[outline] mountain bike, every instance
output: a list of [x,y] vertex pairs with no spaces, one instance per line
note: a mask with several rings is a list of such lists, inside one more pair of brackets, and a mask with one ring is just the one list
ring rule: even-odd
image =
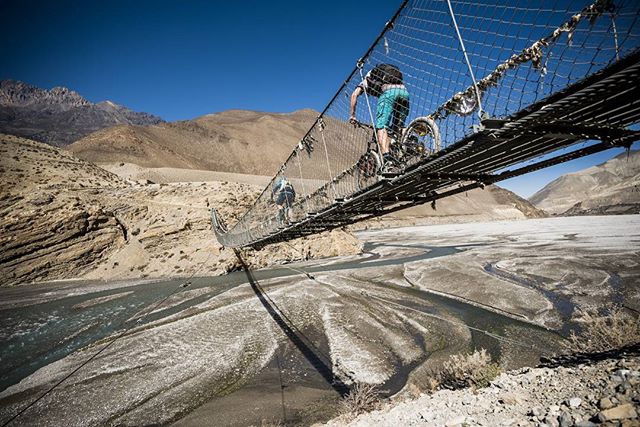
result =
[[[388,131],[388,136],[390,140],[390,152],[393,164],[385,171],[395,174],[402,174],[407,166],[410,166],[440,150],[440,132],[432,117],[425,116],[414,119],[402,132]],[[370,124],[355,122],[355,126],[371,129],[373,134],[367,144],[367,150],[356,163],[355,168],[356,186],[358,191],[365,189],[378,180],[383,170],[383,162],[380,154],[374,127]]]

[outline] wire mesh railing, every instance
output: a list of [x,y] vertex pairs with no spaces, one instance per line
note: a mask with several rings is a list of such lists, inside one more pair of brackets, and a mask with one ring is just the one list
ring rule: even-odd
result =
[[[396,120],[398,135],[418,118],[429,117],[435,120],[441,136],[439,148],[444,148],[481,129],[483,118],[505,118],[604,68],[640,47],[639,23],[640,3],[635,0],[558,1],[552,0],[502,2],[487,0],[409,0],[404,2],[366,53],[362,57],[338,91],[249,210],[221,237],[223,246],[244,246],[279,232],[363,191],[376,180],[364,181],[359,163],[373,145],[380,155],[386,151],[381,139],[393,137],[391,121],[385,123],[384,103],[389,101],[384,94],[400,87],[408,92],[408,110],[398,117],[398,105],[391,96],[391,120]],[[392,64],[401,71],[402,81],[384,81],[379,91],[361,90],[365,76],[379,64]],[[356,101],[353,122],[367,123],[385,133],[349,123],[354,97]]]

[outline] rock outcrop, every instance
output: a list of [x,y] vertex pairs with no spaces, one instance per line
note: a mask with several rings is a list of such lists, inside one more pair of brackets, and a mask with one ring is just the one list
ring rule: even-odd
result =
[[40,279],[65,277],[80,274],[124,241],[123,232],[113,211],[105,206],[87,204],[73,192],[98,186],[102,187],[123,188],[125,184],[116,176],[61,151],[36,142],[10,136],[0,136],[0,173],[3,185],[0,190],[0,276],[3,284],[15,283]]
[[[0,194],[0,285],[10,285],[41,280],[80,277],[99,279],[116,279],[150,277],[178,277],[192,275],[217,275],[239,268],[239,263],[233,251],[218,245],[211,229],[208,204],[215,206],[231,225],[253,202],[262,187],[230,182],[189,182],[164,184],[138,183],[126,180],[57,148],[12,136],[0,135],[0,172],[3,184]],[[245,251],[245,259],[253,268],[300,259],[359,253],[361,247],[359,241],[347,232],[337,230],[329,234],[300,239],[288,245],[272,245],[260,251]]]

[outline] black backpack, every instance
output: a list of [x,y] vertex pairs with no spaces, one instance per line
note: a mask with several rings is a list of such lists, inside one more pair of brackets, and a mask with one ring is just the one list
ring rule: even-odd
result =
[[272,196],[276,196],[280,193],[289,193],[287,194],[295,200],[295,190],[292,184],[284,177],[281,182],[275,183],[272,188]]
[[394,85],[399,84],[403,84],[403,76],[398,67],[390,64],[377,64],[368,75],[367,80],[368,93],[375,96],[379,96],[382,92],[382,86],[386,84],[390,84]]

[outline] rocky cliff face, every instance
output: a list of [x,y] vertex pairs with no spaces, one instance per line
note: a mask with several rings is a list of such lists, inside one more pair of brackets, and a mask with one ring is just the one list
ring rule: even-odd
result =
[[628,153],[623,153],[602,164],[575,173],[564,175],[550,183],[532,196],[529,200],[539,208],[554,214],[580,215],[597,214],[623,214],[640,213],[640,151],[636,150]]
[[[240,267],[233,250],[222,248],[216,241],[211,228],[208,204],[214,205],[231,225],[253,202],[261,188],[253,185],[225,182],[186,182],[163,184],[137,183],[123,179],[91,163],[79,159],[60,149],[26,139],[0,134],[0,278],[0,286],[18,284],[41,280],[81,277],[97,279],[117,279],[151,277],[180,277],[197,273],[201,275],[218,275]],[[361,247],[359,241],[347,232],[337,230],[332,232],[297,240],[288,245],[272,245],[258,252],[247,250],[244,259],[254,268],[306,257],[324,257],[359,253]]]
[[56,87],[50,90],[41,89],[19,81],[9,80],[1,80],[0,85],[0,132],[29,138],[57,146],[64,146],[100,129],[118,124],[145,125],[161,123],[161,118],[145,113],[135,112],[123,106],[107,101],[95,104],[88,101],[76,92],[63,87]]
[[15,137],[0,135],[0,175],[2,179],[0,196],[0,285],[34,280],[40,278],[58,278],[81,273],[124,241],[125,237],[114,210],[97,204],[86,204],[77,192],[98,187],[124,188],[124,183],[119,178],[88,163],[80,161],[65,153],[52,147]]

